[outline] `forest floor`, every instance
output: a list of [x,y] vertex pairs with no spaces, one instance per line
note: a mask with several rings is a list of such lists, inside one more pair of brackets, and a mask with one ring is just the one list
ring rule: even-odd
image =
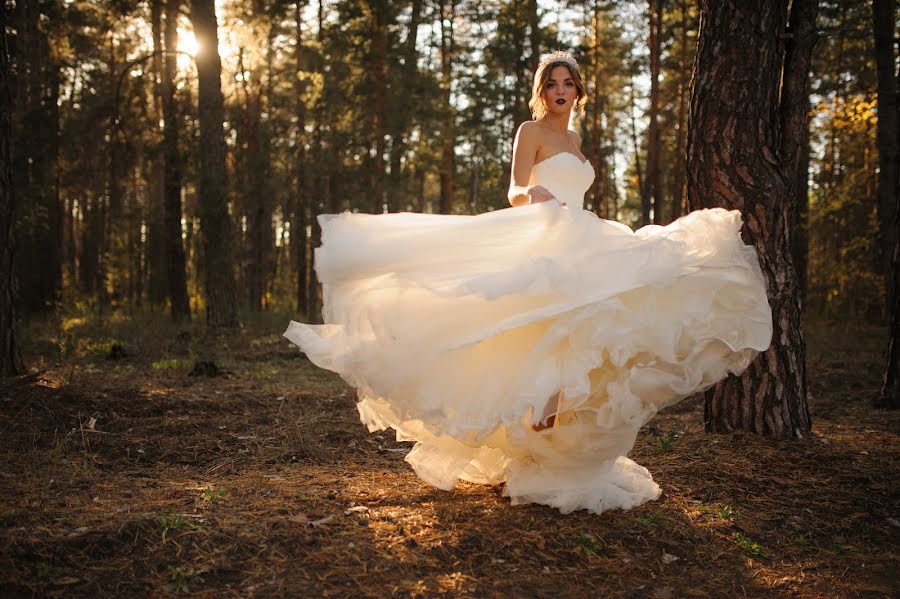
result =
[[[0,596],[163,596],[184,591],[206,596],[487,597],[900,597],[900,414],[872,410],[869,403],[880,382],[886,334],[880,329],[815,322],[806,326],[814,435],[801,440],[771,441],[751,434],[705,435],[702,398],[691,398],[658,415],[641,433],[631,457],[648,468],[664,492],[659,499],[632,510],[565,514],[539,504],[511,507],[498,488],[464,483],[450,493],[431,488],[417,478],[402,458],[410,445],[395,442],[390,432],[369,434],[358,421],[354,392],[337,377],[314,367],[281,336],[289,316],[269,313],[233,333],[209,333],[201,323],[176,328],[162,313],[93,320],[69,317],[23,328],[30,375],[0,383]],[[191,374],[198,362],[214,360],[219,375]]]

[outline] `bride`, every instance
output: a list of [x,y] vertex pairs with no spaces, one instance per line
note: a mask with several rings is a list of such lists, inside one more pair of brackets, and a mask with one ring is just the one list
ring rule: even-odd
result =
[[771,313],[755,249],[741,242],[741,212],[716,209],[695,211],[666,226],[648,225],[636,231],[582,209],[583,196],[595,178],[593,168],[581,153],[579,135],[567,129],[571,112],[586,102],[577,64],[569,53],[556,52],[543,58],[536,72],[531,103],[535,120],[522,124],[516,136],[508,200],[513,208],[476,215],[360,214],[321,215],[322,244],[315,252],[315,265],[324,292],[323,326],[291,322],[285,334],[318,366],[337,372],[358,391],[360,420],[372,431],[395,428],[398,440],[416,442],[406,458],[422,481],[449,491],[459,480],[501,485],[513,504],[537,502],[567,513],[581,508],[597,513],[614,508],[631,508],[658,497],[661,491],[647,470],[627,457],[640,428],[661,409],[710,386],[730,373],[740,374],[772,338]]

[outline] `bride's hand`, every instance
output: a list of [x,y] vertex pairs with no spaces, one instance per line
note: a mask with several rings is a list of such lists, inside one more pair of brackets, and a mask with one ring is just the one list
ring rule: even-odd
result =
[[556,199],[547,189],[540,185],[533,185],[528,187],[526,192],[531,204],[540,203]]

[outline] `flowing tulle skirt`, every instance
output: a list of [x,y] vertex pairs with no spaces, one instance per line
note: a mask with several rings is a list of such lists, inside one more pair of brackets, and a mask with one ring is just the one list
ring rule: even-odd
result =
[[[709,386],[730,373],[739,373],[771,342],[771,314],[755,250],[740,240],[741,213],[719,209],[696,211],[664,227],[652,225],[637,230],[550,202],[473,216],[340,214],[321,216],[322,246],[316,250],[316,267],[324,292],[324,326],[292,322],[285,334],[316,364],[336,372],[358,390],[360,419],[373,431],[393,427],[399,439],[417,442],[406,458],[423,481],[448,490],[459,480],[506,485],[504,492],[516,503],[537,502],[568,511],[633,507],[658,496],[660,490],[646,469],[627,458],[639,430],[658,410]],[[548,398],[558,397],[554,427],[537,432],[531,427],[548,412]]]

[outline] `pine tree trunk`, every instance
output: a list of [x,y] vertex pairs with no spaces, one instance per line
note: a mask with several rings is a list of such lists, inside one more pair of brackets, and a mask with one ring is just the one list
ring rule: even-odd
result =
[[417,101],[418,95],[416,94],[418,77],[417,61],[418,57],[417,47],[418,31],[423,4],[423,0],[412,0],[410,19],[405,42],[404,55],[403,75],[397,83],[400,87],[401,109],[393,116],[394,128],[391,133],[389,209],[394,212],[400,210],[401,192],[404,188],[401,169],[401,160],[405,150],[406,143],[405,139],[408,131],[413,102]]
[[297,127],[295,157],[295,181],[290,243],[295,257],[295,266],[297,273],[297,312],[308,315],[309,309],[307,290],[307,279],[308,257],[307,249],[308,239],[307,230],[308,193],[306,175],[306,145],[307,141],[306,128],[307,109],[305,96],[306,88],[304,80],[298,75],[304,70],[304,48],[302,32],[302,14],[307,0],[298,0],[295,4],[295,66],[298,76],[294,78],[296,105]]
[[190,313],[186,282],[185,252],[182,242],[182,175],[181,158],[179,154],[179,119],[175,89],[177,34],[177,21],[180,5],[180,0],[167,0],[165,14],[165,54],[161,84],[163,116],[164,190],[163,222],[165,251],[167,268],[168,294],[172,320],[190,319]]
[[879,222],[879,236],[881,240],[887,305],[889,309],[893,304],[893,297],[897,290],[894,286],[893,270],[891,260],[896,232],[893,225],[898,203],[897,191],[900,178],[900,122],[895,52],[896,0],[873,0],[872,6],[873,14],[874,45],[877,79],[877,105],[878,109],[877,132],[877,144],[879,156],[879,168],[877,189]]
[[661,224],[663,216],[660,155],[661,151],[661,133],[658,120],[659,112],[659,80],[661,57],[662,0],[648,0],[649,36],[650,90],[648,137],[647,146],[647,201],[652,206],[653,224]]
[[57,104],[60,82],[58,61],[51,51],[47,31],[46,20],[42,20],[41,3],[35,0],[17,0],[16,5],[15,87],[17,108],[12,126],[15,140],[12,146],[17,200],[19,207],[17,217],[23,225],[18,234],[17,265],[20,306],[28,310],[41,311],[53,308],[61,286],[61,237],[62,213],[57,191],[58,108]]
[[809,238],[808,229],[809,199],[809,188],[810,142],[809,123],[807,122],[803,130],[799,160],[796,171],[795,192],[796,208],[794,212],[794,221],[791,227],[793,232],[792,243],[792,253],[800,296],[801,311],[806,309]]
[[233,229],[228,210],[228,191],[224,131],[224,105],[221,87],[221,63],[218,51],[217,25],[214,0],[192,0],[190,18],[201,50],[196,57],[198,77],[198,111],[200,130],[199,210],[206,268],[207,323],[212,326],[238,326],[237,303],[233,255]]
[[816,0],[794,0],[791,23],[793,38],[791,48],[785,49],[782,34],[786,25],[786,1],[762,0],[750,6],[740,0],[701,1],[701,25],[694,76],[688,149],[688,190],[691,209],[719,206],[742,211],[745,222],[742,232],[745,241],[755,246],[767,284],[774,325],[772,345],[739,377],[731,375],[706,392],[706,429],[710,432],[745,430],[776,438],[801,437],[810,434],[804,340],[800,328],[799,288],[792,260],[789,223],[793,222],[795,172],[801,135],[798,126],[806,121],[805,105],[797,100],[805,91],[813,40]]
[[681,15],[678,58],[679,71],[677,121],[675,160],[672,174],[673,182],[672,221],[683,215],[685,177],[686,125],[686,106],[689,93],[690,81],[690,71],[687,63],[688,53],[687,4],[686,0],[680,0],[679,7]]
[[644,175],[643,176],[639,142],[637,132],[635,112],[635,90],[633,78],[630,83],[629,108],[629,115],[631,136],[633,145],[638,192],[641,200],[641,225],[648,224],[650,219],[650,198],[647,192],[648,188]]
[[897,74],[895,74],[894,33],[897,14],[897,0],[873,0],[873,13],[878,89],[878,101],[877,143],[879,154],[878,201],[881,239],[888,244],[885,253],[885,262],[887,266],[886,283],[890,336],[887,362],[882,389],[874,402],[875,407],[900,409],[900,163],[900,123]]
[[[455,13],[455,0],[450,0],[448,12],[442,0],[440,4],[441,13],[440,38],[441,48],[442,100],[444,113],[442,128],[442,154],[440,174],[440,213],[445,214],[451,214],[453,207],[455,172],[455,110],[451,103],[452,63],[454,51],[453,28]],[[445,26],[444,20],[449,21],[449,26]]]
[[16,330],[15,290],[16,286],[14,261],[15,251],[15,218],[16,200],[12,177],[12,159],[10,149],[12,134],[11,116],[12,100],[9,75],[10,71],[6,31],[6,10],[0,6],[0,337],[0,377],[13,376],[24,372]]
[[386,3],[373,3],[371,8],[372,42],[372,104],[371,108],[374,158],[371,165],[371,190],[373,205],[373,213],[378,214],[384,212],[385,145],[386,97],[387,73],[386,68],[387,42],[387,30],[389,26]]

